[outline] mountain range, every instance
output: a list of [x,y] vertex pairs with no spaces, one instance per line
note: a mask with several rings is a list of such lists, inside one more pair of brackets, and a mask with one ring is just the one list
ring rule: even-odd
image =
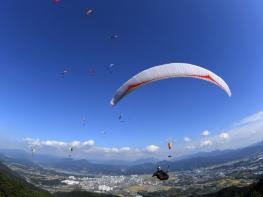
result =
[[7,162],[14,160],[25,163],[28,165],[39,165],[46,168],[58,169],[59,170],[71,172],[76,172],[86,174],[93,174],[118,175],[143,174],[147,174],[151,173],[155,170],[158,165],[165,169],[169,169],[171,171],[184,170],[188,170],[220,164],[252,156],[258,153],[263,152],[263,142],[262,142],[243,148],[236,149],[230,150],[218,150],[210,152],[202,152],[191,155],[186,158],[180,160],[172,161],[163,160],[162,162],[152,158],[130,162],[124,161],[117,161],[93,162],[83,159],[79,160],[71,158],[62,158],[51,156],[43,155],[35,155],[32,160],[32,156],[30,154],[22,151],[14,150],[0,150],[1,155],[0,156],[0,160],[3,160]]

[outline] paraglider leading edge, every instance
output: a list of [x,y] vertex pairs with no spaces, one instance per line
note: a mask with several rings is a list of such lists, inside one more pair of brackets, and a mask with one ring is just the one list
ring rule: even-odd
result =
[[149,68],[137,74],[131,78],[120,87],[117,91],[115,95],[110,102],[112,106],[116,105],[120,100],[132,91],[139,87],[152,82],[160,80],[169,78],[182,77],[187,77],[196,78],[208,81],[220,87],[227,93],[230,98],[231,96],[231,92],[228,85],[224,80],[214,73],[204,68],[195,65],[184,63],[169,63],[171,64],[166,64]]

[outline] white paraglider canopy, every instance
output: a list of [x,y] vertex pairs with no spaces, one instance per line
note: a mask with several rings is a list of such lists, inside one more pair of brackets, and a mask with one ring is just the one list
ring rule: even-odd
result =
[[139,87],[152,82],[168,78],[181,77],[189,77],[201,79],[213,83],[221,88],[227,93],[230,98],[231,92],[227,84],[224,80],[214,73],[204,68],[194,65],[186,63],[169,63],[171,64],[166,64],[152,67],[141,72],[137,74],[131,78],[120,87],[117,91],[114,97],[112,98],[111,103],[112,106],[116,105],[123,97],[132,91]]

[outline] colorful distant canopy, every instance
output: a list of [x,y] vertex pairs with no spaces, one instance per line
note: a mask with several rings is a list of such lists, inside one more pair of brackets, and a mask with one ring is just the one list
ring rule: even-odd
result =
[[195,65],[184,63],[169,63],[171,64],[166,64],[158,66],[153,67],[145,70],[139,73],[131,78],[120,87],[117,91],[114,97],[112,98],[111,103],[112,106],[116,105],[120,100],[132,91],[139,87],[152,82],[168,78],[183,77],[188,77],[202,79],[212,83],[220,87],[227,93],[230,98],[231,92],[226,82],[221,78],[214,73],[204,68]]
[[169,152],[169,153],[168,157],[171,158],[172,156],[173,149],[174,145],[174,140],[171,138],[167,140],[167,145]]
[[173,143],[172,142],[168,142],[168,149],[171,150],[173,146]]

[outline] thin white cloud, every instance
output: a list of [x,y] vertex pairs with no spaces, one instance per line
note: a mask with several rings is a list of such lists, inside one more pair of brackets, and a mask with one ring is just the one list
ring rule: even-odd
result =
[[95,141],[93,140],[87,140],[89,141],[84,141],[83,144],[83,146],[94,146],[95,145]]
[[186,142],[190,142],[192,140],[188,137],[184,137],[184,141]]
[[238,125],[246,124],[259,121],[263,120],[263,111],[261,111],[257,113],[244,118],[239,122],[238,122],[237,126]]
[[225,132],[223,132],[219,134],[219,137],[222,142],[224,142],[230,138],[229,134]]
[[95,143],[95,141],[94,140],[90,140],[82,142],[78,141],[67,142],[52,140],[45,140],[35,139],[27,137],[22,140],[28,144],[28,145],[33,146],[43,146],[57,148],[64,148],[68,146],[79,147],[89,147],[94,145]]
[[200,134],[203,136],[209,136],[210,134],[211,133],[207,130],[204,131]]
[[126,152],[133,150],[129,147],[123,147],[119,149],[121,150],[119,151],[125,151],[123,152],[128,151]]
[[135,150],[129,147],[123,147],[119,148],[113,147],[93,147],[93,148],[85,150],[85,152],[94,153],[103,153],[101,154],[106,153],[125,153],[132,152]]
[[28,145],[33,146],[39,146],[41,143],[39,139],[35,139],[27,137],[28,138],[24,138],[23,141],[27,143]]
[[187,144],[186,149],[191,150],[197,149],[196,148],[196,146],[194,145],[188,145]]
[[160,150],[160,147],[159,147],[155,145],[150,145],[145,148],[147,150],[145,151],[152,152],[156,152]]
[[[176,156],[181,156],[194,153],[201,151],[210,151],[218,149],[222,150],[225,149],[233,149],[247,146],[263,140],[263,111],[260,111],[253,115],[243,118],[240,122],[230,129],[224,129],[217,131],[213,131],[212,134],[207,130],[202,132],[201,136],[196,139],[190,138],[191,136],[184,137],[181,142],[176,143]],[[140,148],[136,148],[127,146],[119,147],[105,147],[96,145],[94,140],[76,141],[67,142],[54,140],[45,140],[26,138],[23,140],[29,145],[34,145],[37,149],[36,154],[39,152],[44,151],[49,154],[55,154],[64,156],[68,156],[68,147],[73,144],[76,146],[72,156],[79,158],[108,159],[119,159],[130,160],[142,158],[153,157],[160,159],[165,159],[167,154],[167,149],[162,149],[156,145],[150,145]]]
[[200,146],[201,147],[211,146],[213,143],[211,140],[203,140],[205,141],[201,141]]
[[38,141],[41,143],[38,145],[42,145],[54,147],[62,147],[63,145],[63,147],[67,145],[67,143],[59,141],[49,140],[45,141]]
[[263,140],[263,111],[260,111],[257,113],[244,118],[237,124],[230,129],[221,131],[215,133],[217,134],[212,135],[206,132],[202,132],[203,136],[205,136],[205,140],[200,139],[192,140],[190,144],[194,144],[197,147],[191,151],[189,150],[192,149],[188,147],[187,148],[188,144],[184,144],[184,148],[190,151],[184,151],[188,154],[195,152],[201,151],[205,149],[206,151],[210,151],[218,149],[222,150],[225,149],[234,149],[244,147]]
[[77,147],[81,146],[81,142],[79,141],[72,141],[70,144],[70,146]]
[[153,156],[156,154],[159,154],[160,147],[155,145],[150,145],[143,148],[132,148],[127,146],[121,147],[109,147],[95,146],[95,140],[80,141],[76,140],[70,142],[66,142],[53,140],[42,140],[30,138],[26,138],[22,140],[28,144],[26,145],[33,145],[31,144],[37,145],[37,152],[52,154],[57,155],[61,155],[63,156],[68,155],[68,147],[74,147],[73,151],[72,153],[73,157],[83,158],[87,158],[89,155],[93,158],[102,159],[100,158],[107,159],[118,159],[120,158],[129,160],[130,159],[137,159],[142,157]]

